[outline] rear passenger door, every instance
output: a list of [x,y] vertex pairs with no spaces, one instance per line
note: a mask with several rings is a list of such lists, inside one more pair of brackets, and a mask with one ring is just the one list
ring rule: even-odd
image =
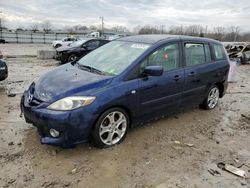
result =
[[183,42],[184,60],[185,64],[184,73],[185,80],[183,93],[182,96],[182,103],[187,106],[200,104],[204,99],[206,89],[208,84],[210,80],[210,76],[213,70],[212,66],[211,65],[211,56],[210,47],[208,43],[197,42],[191,41],[187,41],[189,42]]

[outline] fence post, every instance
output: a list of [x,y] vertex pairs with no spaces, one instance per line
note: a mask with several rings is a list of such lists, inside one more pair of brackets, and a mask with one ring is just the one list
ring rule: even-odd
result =
[[45,31],[44,33],[44,45],[45,43]]
[[55,33],[55,38],[56,36],[55,40],[57,40],[57,33]]
[[33,43],[33,36],[32,38],[33,33],[31,31],[31,43]]
[[16,30],[16,41],[18,44],[18,32]]

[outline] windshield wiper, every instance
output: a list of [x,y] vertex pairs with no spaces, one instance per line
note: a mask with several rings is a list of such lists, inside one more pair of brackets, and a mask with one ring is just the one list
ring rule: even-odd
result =
[[77,64],[79,68],[90,72],[95,73],[102,75],[108,75],[106,73],[102,71],[97,69],[90,66],[84,65],[82,65],[78,63]]

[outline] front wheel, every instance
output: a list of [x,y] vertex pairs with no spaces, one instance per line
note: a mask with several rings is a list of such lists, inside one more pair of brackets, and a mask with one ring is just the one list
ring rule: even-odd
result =
[[57,44],[56,43],[55,48],[58,48],[62,46],[61,44]]
[[219,88],[215,85],[211,87],[210,88],[208,91],[208,93],[204,101],[200,106],[200,107],[208,110],[213,109],[217,106],[219,99],[219,93],[220,95]]
[[68,61],[69,62],[75,61],[78,60],[79,57],[75,54],[73,54],[69,56]]
[[129,118],[127,114],[123,109],[119,108],[113,108],[104,112],[99,118],[96,124],[92,133],[92,138],[95,146],[103,148],[104,147],[108,147],[121,143],[124,139],[126,135],[129,125]]

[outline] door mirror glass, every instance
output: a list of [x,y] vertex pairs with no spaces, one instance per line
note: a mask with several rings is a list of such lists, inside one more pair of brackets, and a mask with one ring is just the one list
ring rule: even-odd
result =
[[148,76],[161,76],[163,73],[163,67],[161,66],[149,66],[145,67],[145,68],[143,72],[143,75]]

